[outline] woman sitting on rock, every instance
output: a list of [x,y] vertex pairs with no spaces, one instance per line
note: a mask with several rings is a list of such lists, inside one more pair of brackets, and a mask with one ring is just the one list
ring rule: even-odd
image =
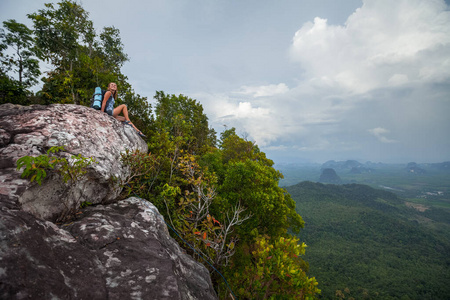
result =
[[[118,120],[123,122],[127,125],[132,126],[138,133],[142,137],[146,137],[141,131],[136,128],[134,124],[130,120],[128,114],[127,106],[124,103],[115,108],[114,107],[115,100],[117,99],[117,86],[115,83],[111,82],[108,86],[107,90],[104,96],[102,103],[101,111],[105,112],[111,116],[112,116]],[[121,112],[124,116],[118,116]]]

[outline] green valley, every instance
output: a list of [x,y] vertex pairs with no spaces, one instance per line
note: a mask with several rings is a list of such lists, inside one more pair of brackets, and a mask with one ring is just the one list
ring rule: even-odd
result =
[[300,233],[299,238],[308,245],[305,258],[310,264],[310,275],[317,278],[324,299],[449,299],[450,291],[450,220],[450,211],[430,206],[428,210],[422,211],[411,205],[406,205],[404,200],[393,193],[359,184],[329,185],[305,181],[286,188],[296,202],[297,212],[303,216],[305,227]]

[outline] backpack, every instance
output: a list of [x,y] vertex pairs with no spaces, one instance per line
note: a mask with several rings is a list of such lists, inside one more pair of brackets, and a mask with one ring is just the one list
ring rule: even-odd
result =
[[101,89],[100,87],[96,87],[93,95],[91,99],[91,107],[97,110],[100,110],[102,106],[102,102],[106,91]]

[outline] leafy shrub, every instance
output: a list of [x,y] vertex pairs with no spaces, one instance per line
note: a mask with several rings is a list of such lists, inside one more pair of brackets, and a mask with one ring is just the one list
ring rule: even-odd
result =
[[[82,154],[73,155],[68,159],[64,157],[60,157],[55,154],[60,151],[64,151],[64,146],[52,147],[44,154],[35,157],[31,156],[25,156],[17,160],[17,170],[23,169],[21,176],[23,178],[30,178],[31,183],[35,181],[40,185],[47,176],[48,171],[53,170],[62,177],[64,187],[64,193],[73,185],[84,177],[87,172],[87,167],[93,163],[97,163],[93,157],[87,158],[80,155]],[[57,221],[62,221],[77,211],[77,207],[70,208],[63,197],[61,197],[62,201],[66,208],[57,219]],[[88,203],[86,201],[80,206],[82,207]]]
[[57,147],[52,147],[46,152],[48,153],[36,157],[30,156],[25,156],[17,160],[17,170],[24,168],[21,175],[22,178],[30,178],[31,183],[35,180],[40,185],[42,184],[42,180],[47,176],[47,171],[53,169],[62,176],[64,183],[68,183],[70,181],[74,182],[78,180],[86,174],[88,166],[96,162],[94,158],[88,158],[81,156],[81,154],[71,156],[70,160],[64,157],[59,157],[54,154],[60,151],[64,151],[64,146]]
[[235,280],[241,281],[241,287],[238,293],[246,298],[268,299],[266,298],[299,299],[313,299],[321,292],[317,287],[318,283],[314,277],[310,278],[305,274],[309,266],[299,256],[304,255],[306,246],[304,243],[299,244],[299,239],[295,237],[280,237],[273,242],[264,237],[258,237],[254,246],[254,250],[251,252],[253,264],[248,264],[242,273],[235,273]]

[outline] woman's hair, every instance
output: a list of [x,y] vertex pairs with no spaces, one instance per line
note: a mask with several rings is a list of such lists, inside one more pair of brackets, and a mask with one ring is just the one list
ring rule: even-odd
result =
[[[117,88],[115,92],[114,90],[114,95],[111,91],[111,93],[116,101],[117,99],[118,93],[117,92]],[[112,82],[108,84],[107,92],[108,91],[110,91],[110,87],[111,83],[114,83]]]

